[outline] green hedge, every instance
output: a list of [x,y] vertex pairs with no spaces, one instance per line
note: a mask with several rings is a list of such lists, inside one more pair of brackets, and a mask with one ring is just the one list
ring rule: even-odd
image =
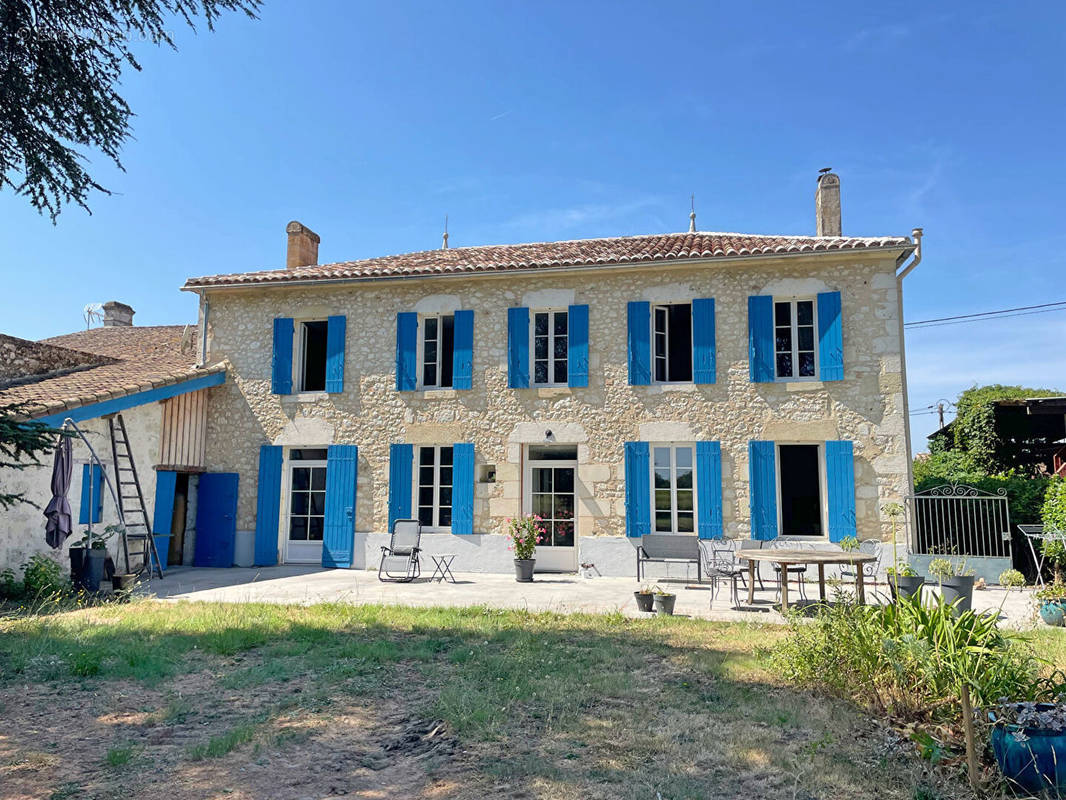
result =
[[[915,461],[914,468],[915,492],[921,492],[936,486],[952,483],[971,485],[984,491],[995,492],[1005,488],[1010,506],[1010,517],[1012,525],[1023,524],[1041,524],[1045,496],[1051,479],[1047,477],[1028,477],[1009,473],[998,475],[989,475],[974,467],[965,454],[951,451],[931,454],[928,458]],[[1066,506],[1066,492],[1064,492],[1064,506]]]

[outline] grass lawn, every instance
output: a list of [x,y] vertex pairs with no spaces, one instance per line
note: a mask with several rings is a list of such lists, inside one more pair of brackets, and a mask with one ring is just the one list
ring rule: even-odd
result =
[[845,704],[797,691],[772,675],[761,652],[785,633],[782,628],[676,619],[631,620],[620,616],[570,616],[478,609],[418,609],[390,606],[169,604],[144,601],[0,622],[0,792],[4,798],[319,798],[341,796],[376,798],[722,798],[929,798],[962,796],[958,785],[929,789],[920,762],[889,734]]

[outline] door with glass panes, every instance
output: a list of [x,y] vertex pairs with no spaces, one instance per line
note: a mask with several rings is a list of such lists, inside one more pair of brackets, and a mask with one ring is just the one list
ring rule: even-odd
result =
[[535,571],[540,572],[573,572],[577,570],[576,488],[576,447],[530,446],[525,465],[524,486],[524,512],[539,515],[546,532],[541,543],[537,546]]
[[327,454],[326,448],[295,448],[289,452],[287,479],[287,512],[283,520],[284,550],[284,562],[296,564],[320,564],[322,559],[324,524]]

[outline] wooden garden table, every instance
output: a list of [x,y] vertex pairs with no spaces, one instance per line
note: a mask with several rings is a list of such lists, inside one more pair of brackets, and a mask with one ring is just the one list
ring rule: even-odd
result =
[[756,562],[768,562],[778,564],[781,569],[781,613],[788,611],[788,567],[803,564],[816,564],[818,568],[820,599],[826,601],[825,578],[825,565],[851,565],[855,567],[856,579],[856,599],[861,604],[865,602],[863,577],[863,565],[876,559],[874,555],[855,551],[777,548],[761,550],[741,550],[737,552],[738,558],[747,559],[749,572],[748,589],[748,605],[754,604],[755,579]]

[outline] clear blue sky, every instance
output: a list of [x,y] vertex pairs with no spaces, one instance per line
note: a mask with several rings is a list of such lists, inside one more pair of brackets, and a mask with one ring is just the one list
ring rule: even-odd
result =
[[[878,4],[835,3],[547,2],[366,3],[268,0],[258,21],[227,17],[213,34],[188,32],[175,23],[179,52],[141,47],[144,72],[128,74],[123,89],[135,112],[135,139],[123,150],[124,174],[97,160],[97,177],[116,194],[92,198],[92,216],[70,207],[54,226],[12,193],[0,193],[0,245],[5,287],[1,331],[35,339],[79,329],[83,305],[115,298],[133,305],[139,325],[195,321],[195,298],[177,290],[187,276],[283,265],[286,221],[297,218],[321,234],[323,262],[438,247],[445,213],[449,214],[452,246],[686,230],[689,194],[695,191],[700,230],[813,234],[813,188],[818,168],[831,165],[842,177],[845,234],[908,234],[915,225],[926,228],[926,260],[906,282],[906,318],[913,320],[1066,299],[1066,231],[1063,226],[1066,125],[1066,6],[1052,3]],[[1066,387],[1066,312],[911,332],[908,341],[912,408],[917,411],[978,381]],[[916,446],[935,424],[934,415],[913,416]]]

